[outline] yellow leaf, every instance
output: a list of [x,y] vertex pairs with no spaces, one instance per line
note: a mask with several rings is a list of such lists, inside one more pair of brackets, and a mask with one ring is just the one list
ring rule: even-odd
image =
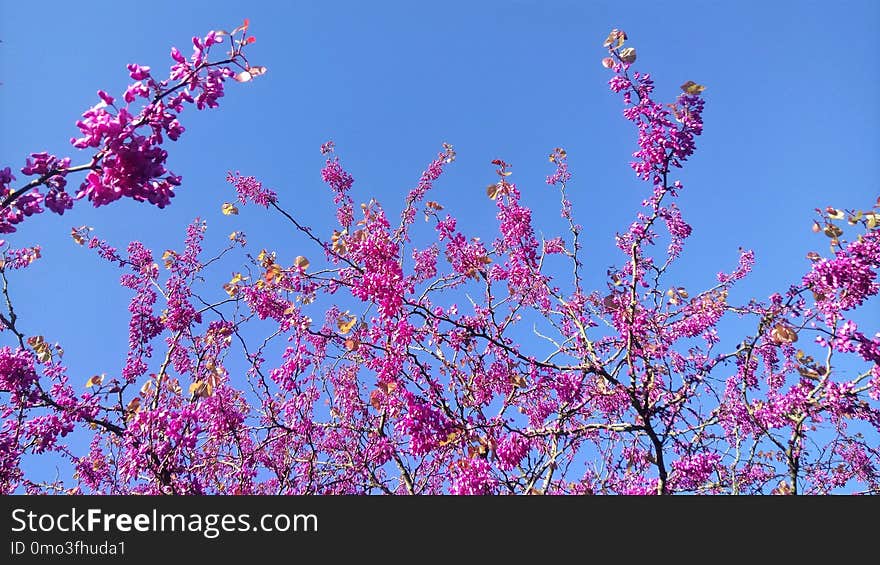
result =
[[167,250],[162,254],[162,259],[166,268],[166,269],[170,269],[173,265],[174,261],[177,257],[177,253],[172,250]]
[[844,219],[845,215],[843,211],[841,210],[830,207],[829,206],[826,210],[829,219],[836,220],[840,220]]
[[495,200],[501,192],[502,185],[499,183],[487,186],[486,192],[490,199]]
[[332,250],[336,253],[340,255],[344,255],[347,251],[347,245],[343,237],[347,231],[340,232],[334,229],[331,239]]
[[264,249],[258,254],[257,258],[260,263],[262,267],[266,268],[270,265],[275,263],[275,252],[270,253]]
[[191,400],[195,400],[197,398],[206,398],[212,395],[213,391],[212,385],[206,381],[198,380],[189,385],[188,391],[191,396]]
[[222,205],[221,210],[224,215],[238,215],[239,211],[233,204],[227,202]]
[[610,47],[616,49],[622,46],[627,38],[626,34],[622,31],[617,29],[613,29],[608,36],[603,44],[604,47]]
[[444,446],[449,444],[453,442],[457,439],[458,435],[458,432],[450,432],[449,434],[448,432],[446,439],[439,442],[439,446]]
[[688,81],[681,85],[681,89],[686,93],[692,95],[696,95],[701,93],[707,88],[703,85],[698,84],[693,81]]
[[90,388],[94,386],[100,386],[102,383],[104,378],[104,374],[99,375],[95,375],[89,378],[86,382],[85,387]]
[[43,337],[38,335],[28,338],[27,342],[33,349],[38,360],[42,363],[49,363],[52,359],[52,352],[48,343],[46,343]]
[[337,326],[341,334],[344,335],[348,333],[355,326],[357,322],[357,317],[352,316],[349,318],[346,313],[337,320]]
[[147,380],[142,386],[140,390],[141,394],[145,396],[151,394],[153,386],[153,381],[151,380]]
[[246,279],[239,273],[234,273],[232,279],[227,283],[223,285],[224,289],[230,297],[234,297],[238,292],[238,283],[239,283]]

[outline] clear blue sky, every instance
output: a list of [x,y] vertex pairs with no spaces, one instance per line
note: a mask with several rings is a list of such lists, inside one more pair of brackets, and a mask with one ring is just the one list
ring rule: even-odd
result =
[[63,343],[74,382],[97,372],[117,373],[126,349],[128,291],[117,285],[119,271],[72,243],[69,228],[86,224],[120,247],[137,238],[157,250],[180,247],[184,226],[199,214],[208,221],[209,246],[220,244],[232,229],[245,229],[256,248],[272,246],[287,263],[304,249],[285,224],[245,208],[237,219],[220,215],[220,204],[234,197],[224,178],[227,169],[258,176],[278,192],[282,203],[313,227],[329,226],[333,215],[329,193],[320,181],[320,143],[332,138],[346,166],[354,176],[356,201],[377,197],[395,216],[403,196],[444,142],[453,143],[459,155],[432,195],[476,231],[493,224],[494,206],[483,190],[493,179],[492,158],[512,162],[515,181],[549,237],[561,232],[555,195],[543,182],[551,168],[546,155],[556,146],[566,147],[574,180],[569,184],[576,212],[586,228],[587,261],[597,282],[619,257],[612,235],[627,226],[646,190],[627,166],[635,144],[634,129],[620,116],[621,98],[609,92],[601,44],[611,27],[625,29],[638,53],[636,68],[653,73],[659,99],[670,102],[686,79],[706,84],[705,130],[693,159],[681,175],[686,187],[679,205],[695,230],[676,272],[682,282],[699,289],[712,284],[715,273],[735,266],[738,246],[756,249],[757,266],[738,298],[763,297],[798,280],[808,266],[806,251],[827,249],[824,237],[810,232],[813,207],[869,207],[880,190],[880,107],[876,102],[880,88],[880,1],[620,2],[515,0],[492,2],[169,2],[16,2],[1,0],[0,15],[0,165],[20,168],[27,153],[45,150],[66,156],[79,114],[97,102],[98,88],[119,96],[128,81],[126,63],[149,64],[160,77],[173,44],[188,52],[190,36],[235,26],[248,16],[257,42],[250,50],[252,62],[268,66],[269,73],[250,85],[229,84],[219,110],[184,112],[185,136],[170,147],[170,168],[185,180],[168,210],[126,202],[95,210],[82,203],[62,218],[50,214],[25,222],[12,244],[43,244],[44,259],[12,278],[12,292],[24,332]]

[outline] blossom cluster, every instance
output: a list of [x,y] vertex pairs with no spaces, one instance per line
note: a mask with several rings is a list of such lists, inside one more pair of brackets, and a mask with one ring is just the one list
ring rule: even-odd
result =
[[[29,154],[20,172],[31,180],[17,189],[11,185],[16,178],[9,167],[0,170],[0,233],[12,233],[25,218],[44,211],[43,206],[60,215],[72,208],[75,200],[86,199],[97,208],[125,197],[162,208],[168,205],[182,179],[167,168],[168,152],[162,147],[165,140],[177,141],[185,130],[179,118],[186,105],[193,104],[198,109],[217,108],[224,93],[224,82],[228,79],[244,80],[241,73],[236,73],[232,65],[242,68],[249,78],[266,71],[261,67],[251,67],[242,51],[254,38],[247,36],[248,21],[233,32],[210,31],[205,37],[193,37],[193,52],[188,59],[175,46],[171,50],[172,65],[166,79],[154,77],[151,67],[132,63],[127,66],[132,81],[119,99],[102,90],[97,91],[98,103],[86,110],[76,124],[82,136],[69,140],[75,149],[94,151],[86,163],[73,166],[71,157],[60,157],[43,152]],[[67,175],[86,170],[85,178],[74,193],[67,192]],[[230,44],[228,58],[213,62],[210,57],[213,46]]]

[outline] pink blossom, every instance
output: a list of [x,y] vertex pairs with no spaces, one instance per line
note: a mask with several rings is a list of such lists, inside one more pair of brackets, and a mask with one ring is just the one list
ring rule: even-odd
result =
[[488,462],[483,459],[465,459],[459,461],[453,465],[452,478],[451,493],[458,495],[481,495],[492,494],[492,493],[498,481],[492,476],[491,468]]
[[262,183],[252,176],[243,177],[239,172],[232,173],[228,171],[226,180],[234,186],[238,194],[239,201],[244,204],[250,201],[265,208],[271,203],[277,201],[277,194],[273,191],[268,189],[264,189]]

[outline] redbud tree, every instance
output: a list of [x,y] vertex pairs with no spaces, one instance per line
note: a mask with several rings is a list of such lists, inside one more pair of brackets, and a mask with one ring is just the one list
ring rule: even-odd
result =
[[[120,98],[99,90],[99,103],[82,114],[74,157],[32,153],[19,170],[0,169],[0,230],[10,238],[2,243],[2,345],[0,353],[0,488],[4,493],[199,494],[613,494],[716,494],[878,492],[880,455],[880,334],[861,329],[855,320],[878,290],[880,201],[869,210],[819,208],[813,226],[830,244],[827,254],[808,253],[808,268],[766,299],[732,304],[730,290],[749,273],[756,259],[748,249],[709,289],[684,288],[670,273],[692,231],[676,201],[685,188],[675,175],[694,152],[703,128],[704,86],[688,80],[670,103],[657,102],[651,76],[635,70],[636,54],[623,31],[613,30],[604,43],[610,90],[622,99],[624,117],[637,132],[631,168],[643,183],[644,198],[630,225],[613,235],[620,256],[598,289],[585,286],[597,268],[585,256],[581,226],[567,194],[575,189],[564,148],[552,149],[547,186],[519,188],[508,162],[493,160],[486,195],[496,206],[491,242],[464,234],[436,185],[457,154],[446,142],[404,199],[400,217],[391,217],[377,200],[355,200],[353,182],[331,142],[324,143],[321,175],[336,209],[335,225],[313,228],[257,177],[230,171],[226,215],[235,216],[239,206],[254,206],[299,232],[312,246],[287,263],[275,249],[250,249],[244,231],[234,231],[225,249],[203,250],[206,222],[197,219],[187,227],[181,249],[153,250],[134,240],[121,249],[82,226],[71,229],[73,241],[122,269],[118,282],[130,292],[127,356],[115,367],[96,367],[88,380],[69,374],[48,322],[42,334],[24,334],[15,311],[10,276],[40,258],[40,245],[17,247],[14,239],[28,235],[25,219],[46,210],[61,215],[82,199],[99,208],[124,198],[166,207],[183,181],[166,167],[168,146],[183,134],[182,110],[217,108],[229,78],[244,84],[267,72],[249,62],[245,52],[253,42],[246,22],[237,29],[194,38],[191,56],[172,48],[170,73],[160,80],[148,66],[128,65],[131,82]],[[541,191],[559,200],[560,219],[540,237],[520,191]],[[49,454],[68,462],[70,478],[35,481],[23,459]],[[238,262],[231,279],[205,280],[206,268],[223,257]],[[721,319],[736,318],[745,335],[720,335]],[[70,440],[76,433],[89,439],[84,446]]]

